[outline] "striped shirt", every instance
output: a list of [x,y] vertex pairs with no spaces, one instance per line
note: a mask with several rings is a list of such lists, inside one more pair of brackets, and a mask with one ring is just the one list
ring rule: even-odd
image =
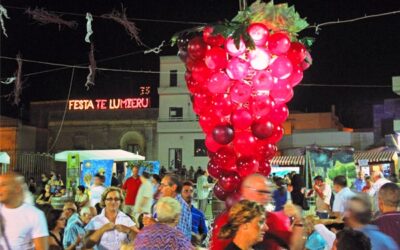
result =
[[400,247],[400,212],[396,211],[394,212],[390,212],[379,215],[374,222],[375,225],[378,226],[379,230],[393,238]]

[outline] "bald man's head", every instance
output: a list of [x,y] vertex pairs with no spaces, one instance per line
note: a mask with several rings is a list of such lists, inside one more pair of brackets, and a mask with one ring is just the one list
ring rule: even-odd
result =
[[256,202],[260,204],[265,205],[270,201],[271,195],[271,186],[269,182],[265,176],[258,174],[253,174],[248,176],[243,180],[241,188],[241,192],[242,198],[248,200]]
[[24,177],[16,173],[11,172],[1,175],[0,176],[0,203],[2,203],[6,205],[10,204],[17,205],[22,202],[24,194],[23,185],[25,184],[24,179]]

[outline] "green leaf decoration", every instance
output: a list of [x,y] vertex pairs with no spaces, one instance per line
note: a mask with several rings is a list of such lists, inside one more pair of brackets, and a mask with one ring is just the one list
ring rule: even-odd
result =
[[298,41],[305,45],[308,50],[310,50],[311,47],[315,41],[315,38],[311,37],[304,37]]

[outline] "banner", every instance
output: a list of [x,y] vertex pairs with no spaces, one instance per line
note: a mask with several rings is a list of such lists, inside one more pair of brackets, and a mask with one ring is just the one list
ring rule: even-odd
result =
[[151,174],[152,175],[157,174],[155,175],[159,175],[160,169],[160,165],[159,161],[132,161],[134,162],[130,162],[125,172],[125,179],[129,178],[132,174],[132,166],[135,165],[139,165],[139,172],[138,174],[140,175],[145,171]]
[[112,160],[85,160],[84,162],[83,160],[81,175],[80,180],[80,184],[86,187],[86,188],[90,187],[93,183],[94,179],[94,176],[98,173],[99,173],[105,176],[105,181],[103,185],[107,187],[111,185],[112,171],[114,161]]

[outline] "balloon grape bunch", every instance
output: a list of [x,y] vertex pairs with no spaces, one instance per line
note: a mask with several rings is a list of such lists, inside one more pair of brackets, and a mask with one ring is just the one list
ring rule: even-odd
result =
[[238,44],[232,36],[224,37],[220,34],[213,34],[213,27],[208,26],[203,29],[202,33],[189,39],[178,41],[178,46],[180,50],[178,54],[185,63],[187,70],[185,76],[187,86],[192,96],[193,110],[199,117],[200,126],[206,135],[205,144],[209,152],[208,172],[213,177],[219,180],[214,187],[214,194],[221,200],[231,199],[239,188],[242,179],[248,175],[257,172],[267,176],[271,172],[270,161],[277,151],[276,143],[281,139],[284,133],[282,125],[287,118],[289,113],[286,104],[293,96],[293,88],[300,83],[303,77],[303,71],[309,67],[311,58],[305,46],[301,43],[296,41],[292,42],[289,35],[282,31],[271,31],[261,22],[253,22],[246,28],[247,35],[252,39],[254,47],[247,46],[241,37]]

